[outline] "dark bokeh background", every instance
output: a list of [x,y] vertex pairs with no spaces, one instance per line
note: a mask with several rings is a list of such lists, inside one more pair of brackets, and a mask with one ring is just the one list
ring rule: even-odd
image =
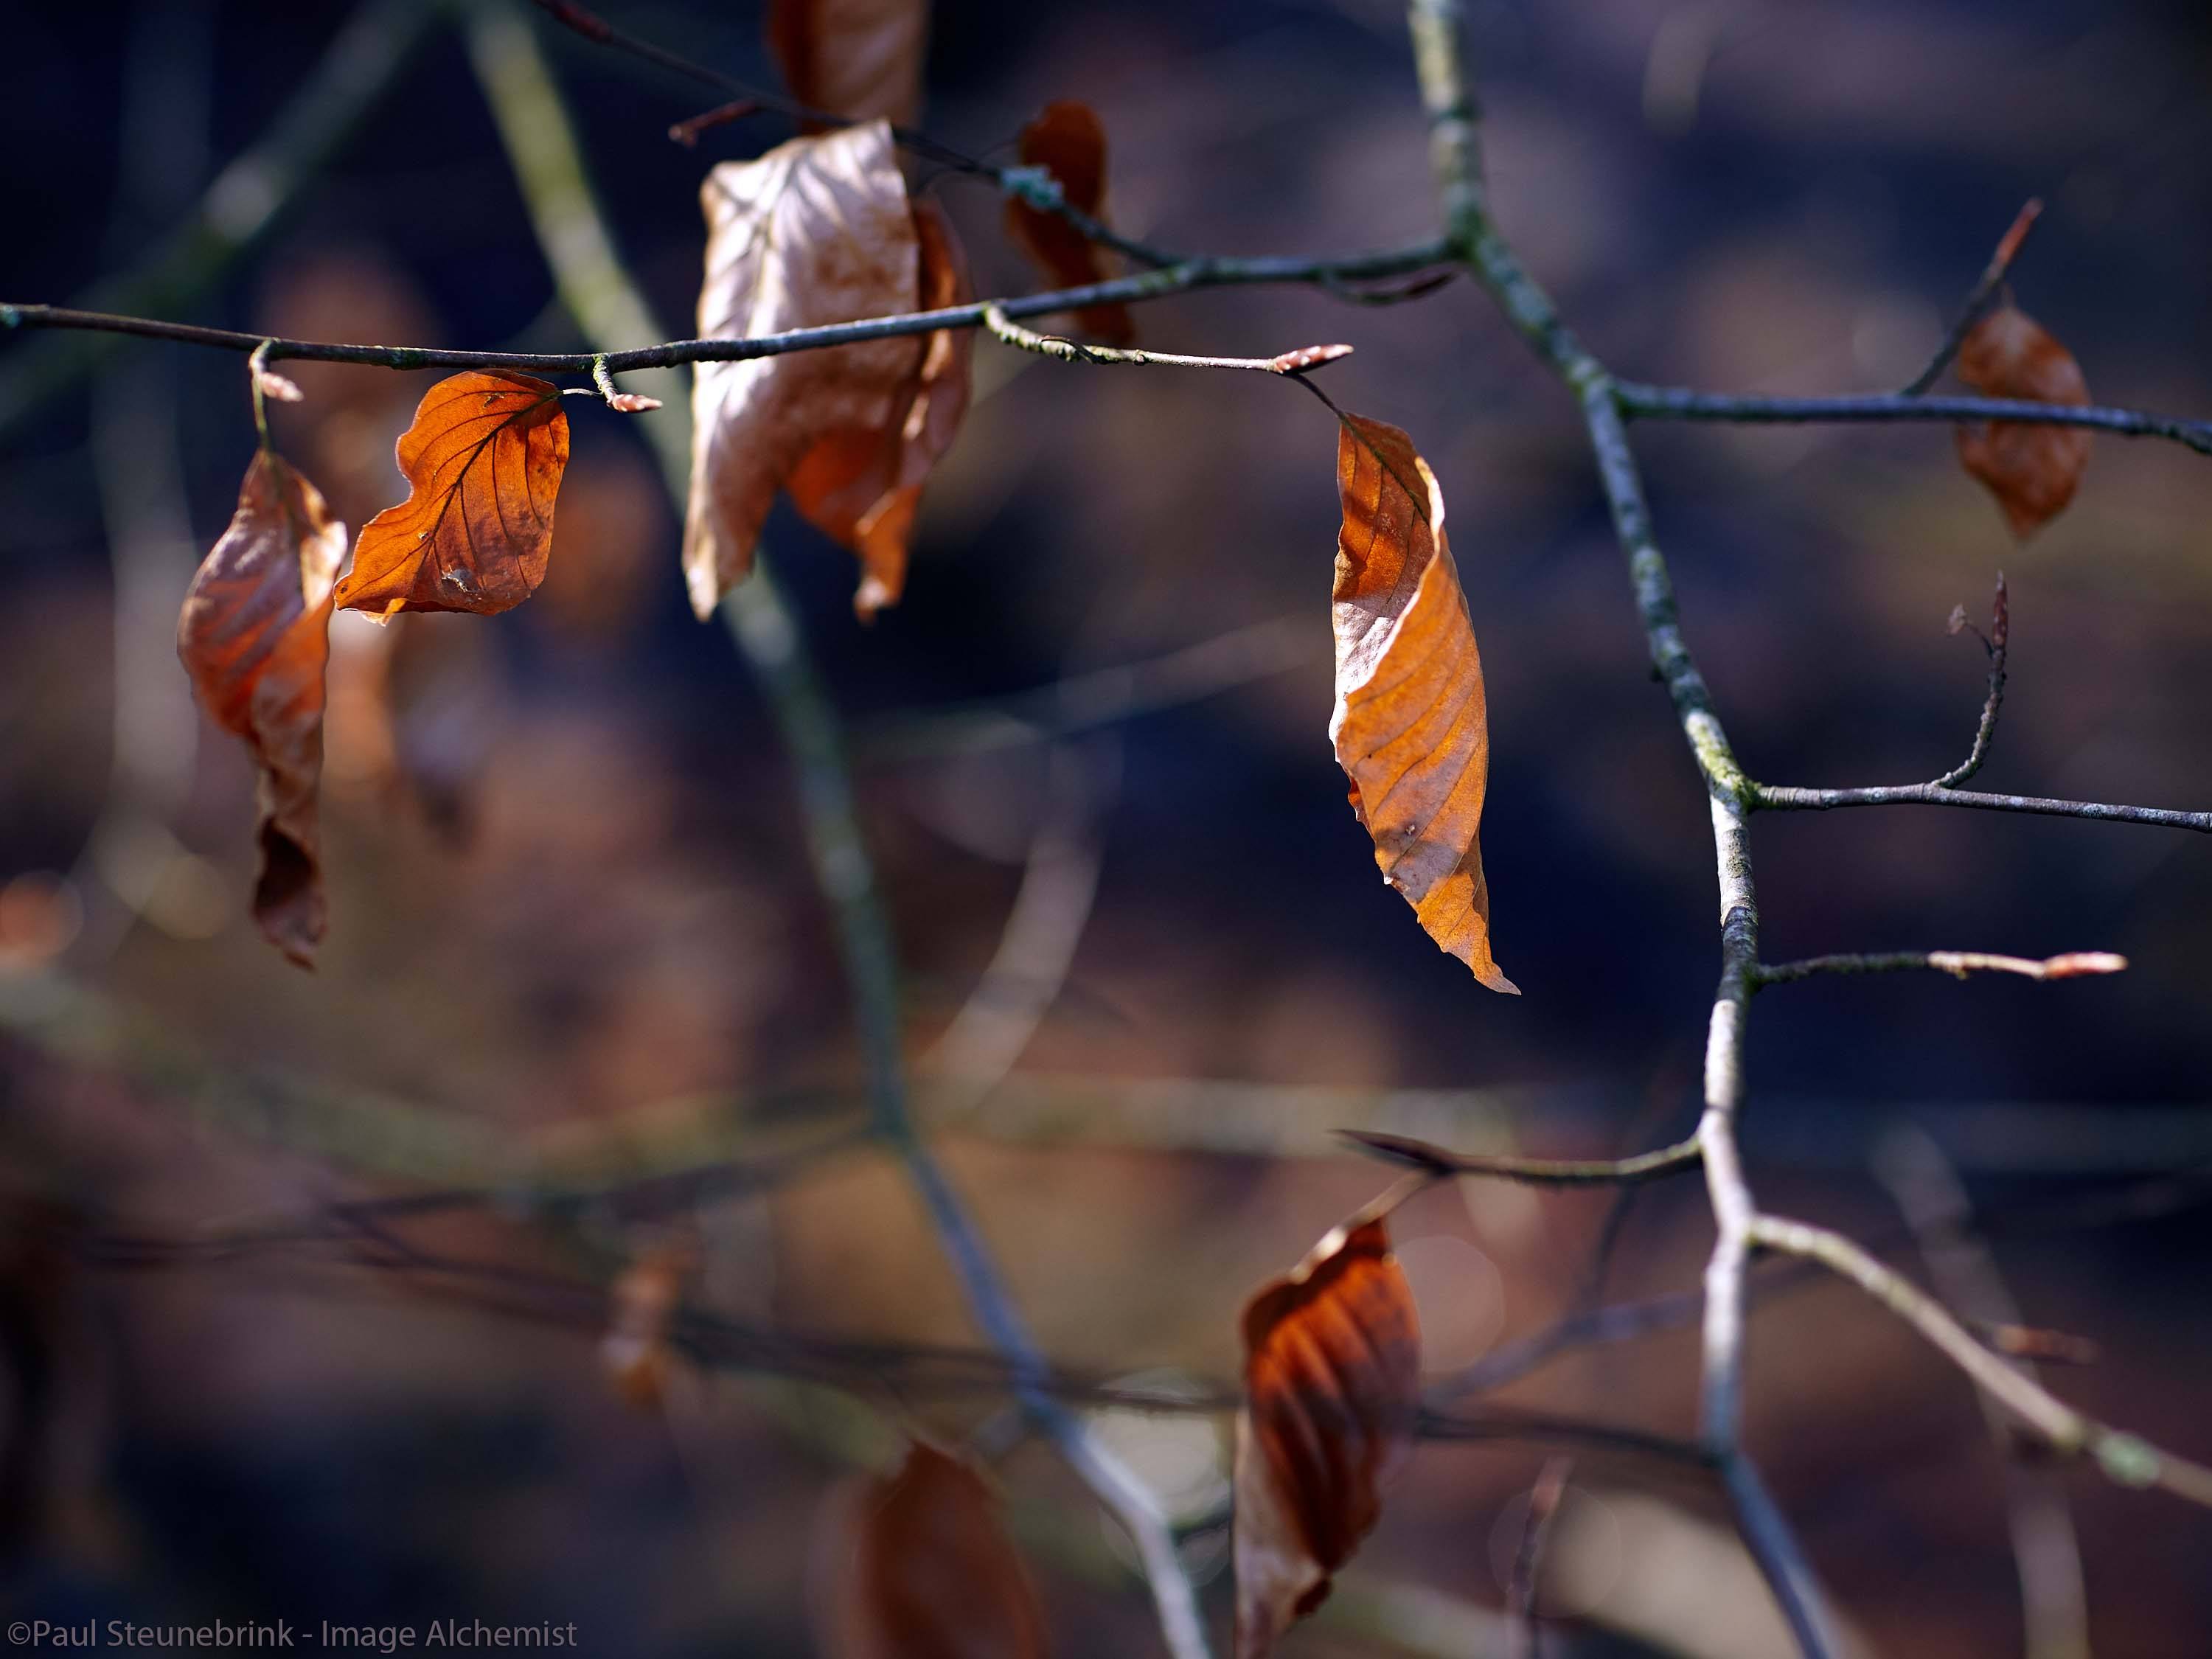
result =
[[[1700,791],[1663,698],[1565,398],[1469,287],[1395,310],[1316,293],[1200,294],[1140,313],[1147,343],[1215,353],[1344,338],[1346,404],[1406,427],[1441,477],[1484,651],[1494,769],[1485,826],[1498,957],[1525,994],[1473,988],[1377,881],[1325,738],[1334,434],[1312,402],[1255,377],[1082,373],[979,347],[981,393],[929,489],[906,602],[856,624],[850,560],[786,514],[767,562],[785,582],[862,754],[861,799],[905,967],[912,1052],[925,1057],[990,961],[1042,824],[1102,872],[1066,984],[1006,1085],[947,1144],[1046,1346],[1072,1364],[1223,1376],[1254,1285],[1378,1183],[1321,1132],[1366,1121],[1602,1152],[1679,1132],[1690,1111],[1715,963],[1711,842]],[[288,968],[246,919],[252,780],[167,654],[177,600],[223,520],[252,443],[234,358],[134,343],[0,452],[0,971],[11,974],[3,1134],[10,1200],[131,1233],[190,1231],[453,1176],[453,1147],[603,1137],[664,1102],[810,1090],[848,1115],[848,1010],[784,762],[750,678],[684,607],[671,511],[635,430],[575,409],[553,577],[532,604],[490,621],[340,627],[325,785],[332,934],[313,976]],[[635,1413],[599,1374],[589,1334],[538,1330],[283,1255],[124,1274],[12,1245],[8,1285],[14,1606],[49,1617],[577,1621],[594,1654],[800,1650],[808,1515],[850,1438],[808,1401],[681,1376],[659,1413]],[[2101,402],[2212,409],[2212,29],[2201,6],[2014,0],[1474,5],[1486,144],[1498,216],[1589,343],[1626,374],[1771,391],[1875,389],[1918,368],[2023,199],[2048,210],[2015,275],[2018,300],[2074,349]],[[2103,1357],[2057,1385],[2096,1413],[2212,1455],[2206,1243],[2191,1174],[2212,1158],[2211,854],[2196,837],[2126,827],[1907,810],[1760,820],[1766,953],[1910,947],[2125,952],[2117,980],[2057,986],[1904,979],[1823,983],[1763,999],[1752,1031],[1749,1152],[1762,1198],[1886,1240],[1920,1271],[1869,1158],[1899,1120],[1926,1123],[1959,1165],[2032,1322],[2076,1331]],[[1988,787],[2201,808],[2212,791],[2212,471],[2173,447],[2100,441],[2075,507],[2016,549],[1940,429],[1640,429],[1654,506],[1698,651],[1741,755],[1784,782],[1904,781],[1956,761],[1984,686],[1972,641],[1946,635],[1953,605],[1984,614],[2000,562],[2012,581],[2013,684]],[[1117,222],[1176,249],[1318,252],[1411,241],[1434,222],[1397,8],[1377,0],[937,7],[928,124],[953,143],[1003,154],[1043,101],[1073,96],[1101,112]],[[1963,1382],[1847,1291],[1815,1287],[1762,1312],[1753,1344],[1750,1436],[1841,1605],[1874,1647],[1896,1654],[1994,1654],[2021,1644],[1999,1464]],[[130,268],[318,62],[344,9],[238,3],[23,9],[0,96],[0,291],[61,301]],[[339,338],[573,349],[466,52],[439,29],[276,232],[188,310],[228,325]],[[551,1228],[495,1211],[447,1225],[441,1248],[602,1272],[640,1217],[696,1230],[698,1296],[802,1333],[967,1342],[972,1334],[916,1208],[890,1168],[862,1156],[812,1167],[771,1195],[599,1206]],[[1563,1651],[1778,1650],[1708,1495],[1620,1468],[1581,1475],[1557,1583]],[[1536,1453],[1425,1453],[1363,1561],[1360,1629],[1315,1630],[1303,1651],[1471,1650]],[[680,329],[696,279],[708,161],[783,136],[772,118],[684,150],[661,136],[701,105],[682,83],[544,30],[626,257]],[[1407,1214],[1440,1361],[1528,1333],[1576,1295],[1603,1200],[1432,1194]],[[1061,755],[1033,745],[892,757],[893,721],[1285,619],[1291,665]],[[2212,1627],[2212,1522],[2068,1476],[2100,1652],[2202,1654]],[[356,525],[398,494],[388,449],[421,377],[307,366],[278,438]],[[1087,1500],[1035,1449],[1006,1459],[1068,1654],[1146,1650],[1142,1599],[1080,1573]],[[1692,1389],[1689,1338],[1561,1364],[1510,1397],[1680,1432]],[[259,1092],[151,1068],[107,1028],[64,1054],[39,1016],[53,976],[239,1075],[280,1073],[319,1085],[312,1111],[265,1110]],[[1710,1229],[1692,1188],[1638,1206],[1612,1287],[1621,1294],[1692,1284]],[[611,7],[636,33],[768,80],[752,7]],[[990,292],[1019,291],[988,190],[934,183]],[[1201,1437],[1122,1426],[1148,1465],[1211,1493]],[[908,1402],[943,1431],[973,1425],[978,1402]]]

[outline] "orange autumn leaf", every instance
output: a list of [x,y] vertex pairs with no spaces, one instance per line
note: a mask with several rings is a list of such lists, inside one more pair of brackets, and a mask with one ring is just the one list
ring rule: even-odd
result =
[[[864,578],[854,602],[864,617],[896,597],[903,581],[907,545],[922,479],[951,441],[967,401],[969,342],[939,331],[698,367],[694,381],[693,470],[685,531],[684,566],[695,610],[703,618],[750,568],[762,526],[778,489],[787,489],[805,515],[862,558]],[[886,125],[880,121],[786,143],[754,161],[718,165],[702,190],[709,234],[697,325],[702,337],[745,337],[913,311],[966,293],[964,265],[941,217],[910,203]]]
[[1498,992],[1518,994],[1492,956],[1489,898],[1477,841],[1490,757],[1480,653],[1443,529],[1444,506],[1437,482],[1404,432],[1384,422],[1346,415],[1340,432],[1338,476],[1343,516],[1335,566],[1333,611],[1336,650],[1336,697],[1329,729],[1338,760],[1351,781],[1351,802],[1371,836],[1385,882],[1402,894],[1438,947],[1465,962],[1480,983]]
[[1420,1337],[1410,1286],[1389,1246],[1384,1199],[1328,1234],[1289,1274],[1261,1289],[1243,1312],[1246,1402],[1237,1419],[1233,1557],[1236,1582],[1236,1659],[1266,1659],[1291,1624],[1316,1609],[1328,1596],[1332,1578],[1379,1518],[1382,1486],[1410,1450],[1419,1405]]
[[818,1533],[815,1605],[819,1648],[832,1659],[1040,1659],[1048,1651],[1042,1610],[1027,1571],[1003,1528],[997,1496],[983,1477],[962,1459],[925,1443],[915,1442],[897,1474],[849,1483],[832,1492]]
[[767,16],[767,41],[788,86],[800,104],[854,121],[883,119],[896,125],[910,125],[918,115],[929,21],[927,0],[773,0]]
[[[1960,461],[1996,497],[2016,537],[2024,541],[2065,508],[2079,487],[2090,450],[2090,434],[2083,428],[2000,421],[1960,425],[1956,433]],[[1957,359],[1957,374],[1966,385],[1985,396],[2086,407],[2091,400],[2081,368],[2063,345],[2022,312],[2008,304],[1980,320],[1963,341]]]
[[386,617],[404,610],[500,613],[526,599],[544,579],[550,553],[556,496],[569,455],[568,429],[557,388],[543,380],[512,373],[471,370],[451,376],[429,388],[397,445],[398,463],[411,489],[407,501],[378,513],[361,532],[351,568],[337,587],[337,605]]
[[[1049,105],[1023,130],[1018,152],[1022,166],[1045,168],[1060,185],[1064,201],[1082,213],[1102,220],[1106,192],[1105,134],[1096,112],[1081,102],[1060,100]],[[1106,253],[1064,218],[1016,198],[1008,200],[1006,216],[1009,234],[1029,254],[1055,288],[1073,288],[1107,280]],[[1085,307],[1077,313],[1081,328],[1109,345],[1126,346],[1135,338],[1134,325],[1125,305],[1115,303]]]
[[311,967],[326,922],[320,876],[319,805],[325,673],[334,576],[346,545],[345,527],[333,519],[315,486],[265,448],[248,466],[234,518],[194,575],[179,618],[179,653],[202,705],[220,726],[243,740],[258,764],[260,863],[252,908],[264,935],[294,962]]

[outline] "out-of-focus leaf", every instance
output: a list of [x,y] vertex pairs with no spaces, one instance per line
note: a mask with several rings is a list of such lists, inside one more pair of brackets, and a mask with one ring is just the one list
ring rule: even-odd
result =
[[1001,1522],[998,1497],[982,1476],[959,1457],[916,1441],[896,1474],[848,1484],[832,1493],[817,1537],[817,1573],[814,1599],[819,1646],[830,1659],[1038,1659],[1048,1651],[1043,1621],[1034,1587]]
[[1379,1519],[1382,1486],[1410,1449],[1419,1402],[1419,1335],[1412,1289],[1390,1249],[1386,1219],[1378,1203],[1334,1230],[1286,1276],[1261,1289],[1243,1313],[1247,1403],[1238,1416],[1234,1475],[1237,1659],[1266,1659],[1291,1623],[1321,1606],[1339,1569]]
[[[857,429],[826,437],[802,459],[787,483],[793,501],[811,521],[860,556],[863,574],[854,601],[863,620],[896,600],[902,591],[911,533],[924,480],[951,445],[969,402],[974,334],[968,331],[939,330],[926,337],[921,360],[894,395],[890,421],[879,430]],[[965,258],[943,213],[933,202],[914,203],[914,221],[920,253],[919,309],[933,310],[963,303],[972,297]]]
[[911,125],[918,115],[929,21],[927,0],[773,0],[766,20],[769,45],[795,98],[815,109],[857,121],[883,119],[896,125]]
[[[1086,105],[1072,100],[1052,102],[1023,130],[1018,153],[1023,166],[1044,167],[1060,185],[1064,200],[1085,215],[1103,220],[1106,191],[1105,134],[1097,115]],[[1006,204],[1008,233],[1030,255],[1056,289],[1085,286],[1109,276],[1105,253],[1063,218],[1014,198]],[[1085,307],[1077,313],[1080,327],[1108,344],[1126,347],[1136,336],[1127,307],[1114,303]]]
[[1329,730],[1338,760],[1351,781],[1351,802],[1371,836],[1385,882],[1402,894],[1437,945],[1467,963],[1480,983],[1498,992],[1517,993],[1492,957],[1489,896],[1477,842],[1489,761],[1486,698],[1477,643],[1443,529],[1444,505],[1437,482],[1404,432],[1382,422],[1347,415],[1340,431],[1338,476],[1343,516],[1336,559],[1333,611],[1336,649],[1336,696]]
[[[787,489],[806,516],[861,556],[865,576],[855,602],[864,617],[896,598],[903,580],[907,543],[922,477],[950,442],[967,398],[969,343],[939,331],[698,367],[694,386],[694,462],[684,542],[684,566],[694,608],[702,618],[750,569],[762,526],[778,489]],[[878,122],[783,144],[755,161],[718,165],[702,190],[709,234],[698,322],[702,337],[745,337],[912,311],[965,293],[963,264],[942,220],[910,204],[886,125]]]
[[[1960,461],[1996,497],[2016,537],[2024,541],[2066,507],[2085,473],[2091,434],[2085,428],[1999,421],[1962,424],[1956,432]],[[1987,315],[1969,332],[1957,356],[1957,374],[1966,384],[1986,396],[2079,406],[2091,403],[2083,373],[2066,349],[2025,313],[2008,304]]]
[[362,531],[351,568],[337,587],[337,605],[386,617],[404,610],[499,613],[526,599],[543,580],[550,555],[556,497],[569,453],[568,427],[557,388],[540,379],[501,372],[471,370],[441,380],[426,393],[397,447],[398,465],[411,487],[407,501],[379,513]]
[[618,1392],[629,1402],[643,1409],[659,1406],[673,1360],[668,1339],[671,1321],[680,1303],[683,1282],[694,1264],[694,1253],[684,1243],[656,1245],[641,1252],[616,1280],[610,1292],[610,1328],[601,1344],[601,1359]]
[[261,866],[253,902],[255,917],[269,939],[300,966],[311,966],[327,919],[319,869],[319,788],[332,583],[347,538],[315,487],[272,452],[262,450],[248,467],[234,519],[194,575],[180,614],[178,649],[198,696],[211,719],[245,742],[260,769],[258,794]]

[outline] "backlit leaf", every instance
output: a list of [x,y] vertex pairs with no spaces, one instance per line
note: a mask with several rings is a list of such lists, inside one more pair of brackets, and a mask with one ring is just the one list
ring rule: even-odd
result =
[[883,119],[897,125],[910,125],[918,115],[929,19],[927,0],[773,0],[767,19],[768,42],[788,86],[801,104],[855,121]]
[[351,568],[337,587],[337,605],[386,617],[403,610],[499,613],[526,599],[544,578],[550,552],[556,498],[568,455],[568,428],[557,387],[535,378],[502,372],[471,370],[441,380],[426,393],[397,447],[398,465],[411,487],[407,501],[378,513],[361,532]]
[[252,908],[265,936],[296,963],[310,967],[325,927],[325,904],[320,880],[318,791],[321,769],[325,678],[335,574],[347,538],[314,486],[272,453],[264,449],[247,469],[234,516],[192,579],[180,614],[178,649],[201,703],[216,723],[245,742],[258,766],[260,867]]
[[1371,836],[1384,880],[1413,906],[1421,925],[1442,949],[1466,963],[1480,982],[1498,992],[1517,993],[1492,957],[1489,897],[1477,840],[1489,769],[1486,707],[1480,658],[1460,580],[1446,542],[1441,488],[1405,433],[1384,422],[1347,415],[1340,431],[1338,476],[1343,516],[1335,566],[1333,611],[1336,647],[1336,697],[1329,730],[1337,758],[1351,781],[1351,802]]
[[815,1603],[820,1648],[831,1659],[1039,1659],[1047,1650],[1042,1618],[1030,1575],[1002,1527],[997,1495],[982,1476],[957,1456],[917,1441],[897,1474],[848,1484],[832,1494],[819,1534]]
[[1288,1275],[1261,1289],[1243,1313],[1246,1401],[1237,1420],[1235,1473],[1236,1659],[1266,1659],[1291,1624],[1321,1606],[1339,1570],[1379,1519],[1382,1486],[1410,1450],[1419,1402],[1419,1332],[1410,1285],[1391,1251],[1383,1208],[1386,1199],[1329,1232]]
[[[1098,118],[1088,106],[1071,100],[1051,103],[1022,131],[1019,155],[1023,166],[1044,167],[1060,185],[1064,200],[1084,214],[1103,220],[1106,191],[1105,134]],[[1066,220],[1016,198],[1007,203],[1006,222],[1009,233],[1057,288],[1085,286],[1109,278],[1105,253]],[[1136,334],[1127,307],[1114,303],[1087,307],[1076,313],[1081,328],[1109,345],[1127,346]]]
[[[907,544],[922,477],[950,442],[967,399],[969,343],[940,331],[926,337],[908,336],[698,367],[694,383],[694,459],[684,557],[693,606],[702,618],[750,569],[762,526],[778,489],[787,489],[803,514],[861,556],[865,574],[855,604],[864,616],[896,598],[902,583]],[[909,202],[886,126],[878,122],[786,143],[754,161],[718,165],[702,191],[709,233],[698,321],[702,337],[745,337],[912,311],[966,293],[963,263],[941,219]]]
[[[1963,424],[1956,431],[1960,461],[1996,497],[2016,537],[2025,541],[2069,504],[2085,471],[2091,435],[2085,428],[2000,421]],[[1961,343],[1956,372],[1966,384],[1986,396],[2085,407],[2091,400],[2081,368],[2063,346],[2026,314],[2008,304],[1983,319]]]

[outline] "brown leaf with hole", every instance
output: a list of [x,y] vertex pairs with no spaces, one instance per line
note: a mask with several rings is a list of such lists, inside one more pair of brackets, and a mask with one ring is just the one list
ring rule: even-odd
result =
[[[762,526],[780,488],[814,524],[860,556],[865,574],[854,603],[864,617],[896,598],[903,581],[907,546],[923,477],[951,442],[967,400],[970,340],[943,331],[698,367],[694,381],[693,471],[684,541],[684,564],[694,608],[702,618],[750,568]],[[948,228],[932,206],[910,204],[886,126],[878,122],[786,143],[754,161],[718,165],[702,191],[710,233],[697,322],[702,337],[735,337],[841,323],[952,302],[967,291],[964,264]]]
[[[2075,494],[2088,460],[2090,434],[2086,429],[2049,424],[1998,421],[1960,424],[1956,434],[1960,461],[1996,497],[2016,537],[2024,541],[2064,509]],[[1960,380],[1984,396],[2075,406],[2089,405],[2091,399],[2080,367],[2063,346],[2026,314],[2008,304],[1983,319],[1969,333],[1960,349],[1956,367]]]
[[1485,692],[1476,640],[1443,530],[1444,506],[1437,482],[1404,432],[1382,422],[1348,415],[1341,420],[1337,470],[1343,517],[1335,564],[1333,614],[1336,648],[1336,697],[1329,730],[1338,761],[1351,781],[1351,802],[1371,836],[1385,882],[1402,894],[1439,948],[1465,962],[1480,982],[1496,992],[1518,994],[1492,957],[1489,897],[1477,840],[1490,759]]
[[[1049,104],[1022,132],[1018,153],[1022,166],[1044,167],[1060,185],[1064,201],[1079,210],[1103,222],[1106,188],[1105,134],[1099,118],[1087,105],[1072,100]],[[1109,279],[1107,253],[1063,218],[1016,198],[1007,202],[1006,217],[1008,231],[1056,288],[1080,287]],[[1127,308],[1119,302],[1085,307],[1076,313],[1081,328],[1109,345],[1124,347],[1134,341],[1135,330]]]
[[767,40],[787,83],[799,103],[854,121],[883,119],[896,125],[911,125],[919,112],[930,10],[925,0],[773,0],[767,18]]
[[1315,1611],[1328,1595],[1332,1578],[1379,1519],[1382,1486],[1410,1450],[1419,1407],[1420,1336],[1410,1286],[1390,1248],[1385,1213],[1394,1194],[1334,1230],[1287,1275],[1255,1293],[1243,1312],[1246,1402],[1237,1419],[1234,1479],[1235,1659],[1264,1659],[1294,1621]]
[[262,450],[248,467],[234,518],[192,578],[179,620],[179,652],[201,704],[219,726],[244,741],[258,766],[260,867],[252,904],[264,936],[300,966],[312,966],[327,917],[320,877],[319,807],[325,672],[335,575],[347,538],[314,486],[270,451]]
[[427,392],[397,446],[398,465],[411,487],[407,501],[378,513],[361,532],[351,568],[337,587],[337,605],[387,617],[404,609],[496,614],[525,601],[543,580],[550,554],[556,497],[569,453],[568,428],[557,387],[532,376],[472,369],[440,381]]
[[831,1659],[1040,1659],[1048,1650],[1042,1613],[1028,1572],[1003,1527],[997,1495],[984,1478],[959,1456],[916,1441],[896,1475],[848,1483],[832,1492],[817,1531],[813,1601],[819,1647]]

